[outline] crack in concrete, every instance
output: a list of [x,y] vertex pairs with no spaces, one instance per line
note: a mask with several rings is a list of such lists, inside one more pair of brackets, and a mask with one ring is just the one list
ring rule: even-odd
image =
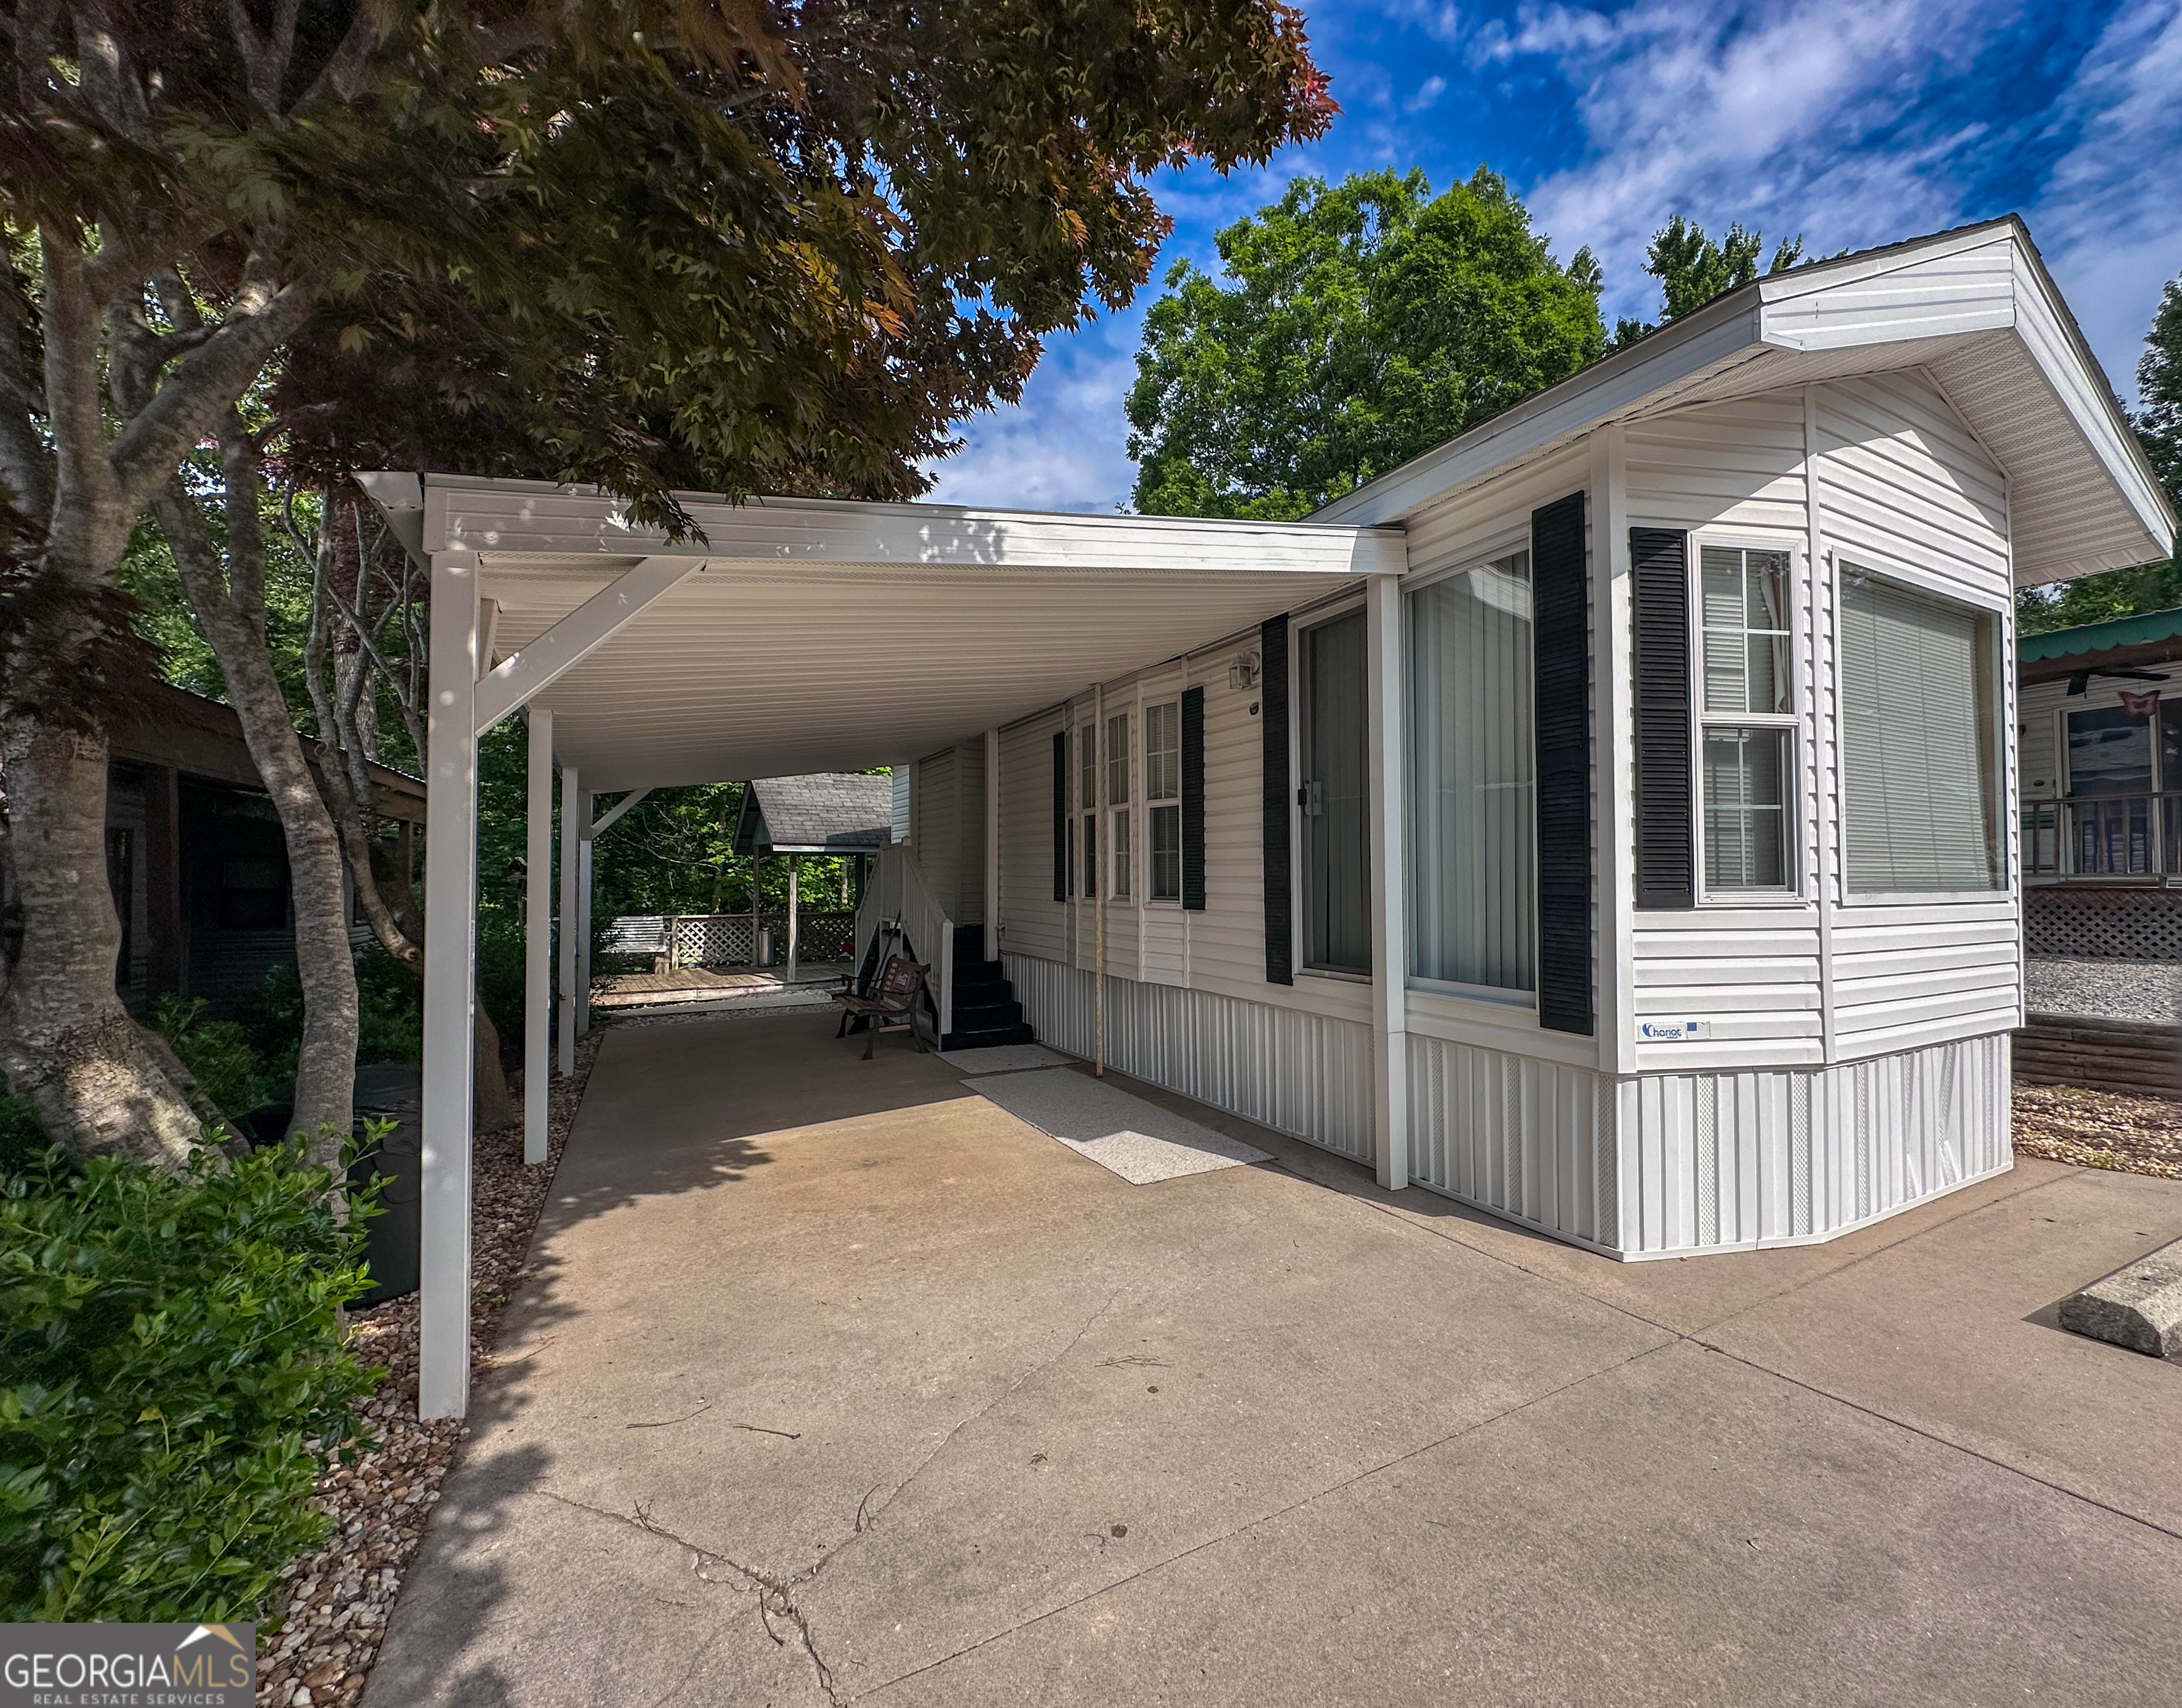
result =
[[979,1421],[1038,1375],[1063,1360],[1131,1289],[1127,1286],[1116,1288],[1059,1350],[1028,1366],[1005,1388],[973,1412],[959,1419],[900,1484],[873,1508],[868,1492],[861,1505],[850,1531],[792,1581],[800,1584],[811,1580],[856,1539],[876,1528],[880,1517],[917,1481],[961,1432]]
[[[776,1646],[789,1646],[773,1622],[777,1617],[793,1633],[794,1644],[811,1667],[816,1682],[828,1703],[839,1708],[848,1700],[837,1689],[832,1668],[817,1649],[807,1617],[795,1604],[792,1591],[816,1574],[817,1567],[785,1579],[695,1542],[657,1523],[641,1504],[635,1505],[633,1515],[614,1512],[546,1489],[537,1492],[565,1506],[656,1535],[688,1550],[693,1557],[691,1568],[701,1581],[719,1587],[734,1587],[706,1574],[705,1566],[712,1563],[733,1572],[753,1594],[762,1628]],[[659,1700],[665,1703],[681,1690],[680,1683]]]
[[858,1700],[874,1695],[998,1641],[1110,1594],[1139,1579],[1371,1479],[1414,1459],[1505,1420],[1543,1402],[1680,1344],[1677,1339],[1670,1339],[1565,1383],[1314,1491],[1275,1510],[1258,1515],[1221,1533],[1149,1563],[1123,1577],[971,1643],[956,1650],[883,1681],[861,1694]]

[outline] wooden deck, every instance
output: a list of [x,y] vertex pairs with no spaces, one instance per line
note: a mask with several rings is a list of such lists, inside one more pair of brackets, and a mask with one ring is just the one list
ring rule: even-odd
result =
[[[594,978],[590,998],[593,1009],[626,1009],[782,994],[789,989],[784,969],[685,968],[667,972],[606,975]],[[800,990],[828,985],[851,970],[848,962],[830,960],[799,965],[795,989]]]

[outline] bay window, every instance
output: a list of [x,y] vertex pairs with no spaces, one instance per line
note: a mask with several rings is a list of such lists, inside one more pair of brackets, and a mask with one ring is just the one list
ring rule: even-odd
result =
[[2005,887],[2000,840],[1997,622],[1992,613],[1910,589],[1845,562],[1841,567],[1840,753],[1846,885],[1852,893],[1986,892]]

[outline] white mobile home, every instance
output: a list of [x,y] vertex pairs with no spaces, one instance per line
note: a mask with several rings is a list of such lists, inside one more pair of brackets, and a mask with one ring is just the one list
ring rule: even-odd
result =
[[[526,483],[380,476],[374,492],[434,570],[430,896],[435,942],[467,929],[474,732],[523,705],[533,708],[534,884],[544,884],[553,762],[581,824],[595,792],[889,763],[913,767],[910,841],[873,888],[941,967],[942,1027],[956,927],[973,926],[1040,1038],[1358,1159],[1392,1187],[1426,1187],[1620,1258],[1819,1241],[2008,1166],[2008,1031],[2020,1021],[2020,860],[2010,656],[2012,590],[2165,553],[2175,522],[2022,227],[2010,219],[1775,275],[1726,296],[1295,525],[1009,514],[921,506],[690,501],[703,536],[678,543],[627,524],[600,495]],[[428,989],[425,1409],[462,1404],[468,1109],[464,961],[444,956]]]

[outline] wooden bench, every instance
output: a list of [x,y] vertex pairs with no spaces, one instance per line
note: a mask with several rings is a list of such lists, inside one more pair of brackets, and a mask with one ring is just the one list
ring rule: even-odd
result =
[[860,995],[851,991],[836,992],[832,999],[844,1009],[836,1037],[845,1036],[851,1018],[862,1018],[869,1035],[862,1059],[872,1060],[877,1036],[882,1031],[907,1030],[920,1053],[926,1047],[913,1023],[916,1004],[922,998],[929,968],[899,954],[889,956],[869,995]]

